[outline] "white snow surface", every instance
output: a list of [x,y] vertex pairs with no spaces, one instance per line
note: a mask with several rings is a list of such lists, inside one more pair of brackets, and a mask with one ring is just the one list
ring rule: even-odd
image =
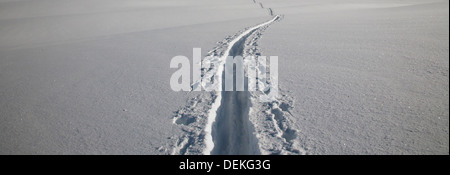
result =
[[302,1],[286,0],[287,5],[275,0],[261,0],[266,6],[270,6],[278,13],[286,15],[284,19],[279,25],[274,25],[265,32],[259,44],[264,55],[279,55],[279,77],[280,87],[294,102],[289,112],[293,115],[286,115],[296,132],[297,147],[303,149],[305,154],[449,154],[449,0],[324,0],[320,1],[306,0]]
[[[449,154],[449,2],[444,0],[126,0],[0,0],[0,154],[267,154]],[[168,68],[171,58],[178,55],[192,56],[192,48],[202,48],[202,56],[251,55],[278,56],[278,82],[280,89],[279,100],[268,103],[258,103],[258,93],[173,92],[168,81],[175,70]],[[251,151],[214,150],[214,143],[227,140],[239,140],[215,148],[234,149],[247,145]],[[245,117],[226,121],[227,109],[236,109],[241,107]],[[237,98],[223,98],[224,94],[231,94]],[[233,131],[246,131],[237,137]],[[267,25],[277,14],[281,17]],[[228,133],[225,127],[235,128]]]
[[266,21],[270,17],[251,2],[238,0],[126,0],[14,0],[16,1],[0,1],[0,154],[166,154],[171,152],[172,137],[183,132],[171,122],[175,111],[184,106],[189,98],[200,93],[175,92],[171,90],[169,80],[175,69],[169,69],[170,60],[177,55],[185,55],[191,58],[193,46],[203,48],[203,55],[227,36],[247,27]]

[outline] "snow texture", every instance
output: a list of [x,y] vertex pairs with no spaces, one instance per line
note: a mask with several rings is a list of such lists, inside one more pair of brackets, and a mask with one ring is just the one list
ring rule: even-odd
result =
[[[245,154],[292,154],[296,155],[319,154],[449,154],[449,1],[443,0],[216,0],[0,0],[0,154]],[[210,92],[173,92],[168,81],[175,69],[169,68],[171,58],[178,55],[191,56],[194,48],[202,48],[202,56],[218,56],[218,60],[207,60],[217,65],[224,65],[226,56],[278,56],[278,79],[267,78],[268,82],[277,81],[279,85],[279,97],[276,101],[261,103],[258,99],[263,92],[236,91]],[[214,74],[222,87],[223,66],[219,66],[218,70],[210,69],[201,72],[204,77],[213,78]],[[257,67],[270,73],[271,67]],[[194,88],[200,82],[192,82]]]

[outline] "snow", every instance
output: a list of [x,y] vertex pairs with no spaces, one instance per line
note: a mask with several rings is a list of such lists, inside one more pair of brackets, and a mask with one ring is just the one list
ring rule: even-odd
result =
[[[449,133],[449,3],[442,0],[292,0],[98,0],[0,0],[0,154],[275,154],[449,154]],[[278,68],[279,100],[261,104],[258,92],[245,93],[245,98],[225,98],[221,92],[173,92],[170,87],[170,77],[176,70],[169,67],[171,58],[182,54],[192,59],[193,48],[202,48],[202,55],[225,56],[239,42],[239,52],[245,56],[278,56]],[[228,144],[238,150],[215,150],[213,145],[234,131],[245,131],[244,143],[232,142]],[[218,115],[222,108],[234,108],[238,102],[245,113],[228,122],[221,122],[231,111]],[[232,128],[239,126],[228,133],[225,128],[217,134],[217,124]],[[280,19],[264,27],[265,22],[275,19],[273,15],[280,15]]]
[[[230,107],[224,106],[223,112],[218,111],[222,103],[222,93],[219,91],[217,91],[216,96],[213,103],[208,115],[208,121],[205,130],[206,134],[205,139],[206,147],[204,153],[208,155],[212,152],[214,147],[220,146],[222,145],[214,145],[212,134],[213,130],[213,124],[216,120],[218,113],[224,113],[224,114],[237,112],[236,111],[238,107]],[[219,81],[218,86],[222,88],[222,78],[220,74],[224,73],[224,67],[226,60],[227,56],[239,56],[237,55],[230,55],[230,54],[237,43],[242,40],[251,33],[260,28],[270,24],[279,18],[279,16],[275,16],[274,18],[268,21],[258,25],[250,28],[246,30],[229,42],[227,49],[225,50],[225,54],[221,56],[218,60],[213,60],[209,62],[219,67],[215,72],[219,72],[218,81]],[[222,126],[224,130],[231,130],[243,128],[242,126],[236,128],[232,128],[229,124]],[[229,98],[225,96],[234,96],[234,94],[229,94],[226,92],[224,93],[225,97],[223,98]],[[210,79],[212,77],[204,76],[205,79]],[[194,82],[194,84],[198,84],[200,82]],[[245,114],[245,108],[240,110],[240,111],[244,110]],[[239,153],[238,149],[235,150]],[[232,52],[238,52],[237,50]],[[226,115],[225,118],[229,118]],[[234,135],[240,135],[239,133]],[[247,114],[243,117],[248,116]],[[248,134],[246,133],[240,133],[243,134]],[[240,96],[239,94],[235,96]],[[227,122],[232,122],[231,120]],[[221,132],[217,134],[222,134]],[[232,103],[230,104],[236,104]]]
[[279,55],[279,75],[280,89],[293,99],[292,116],[286,115],[297,132],[298,148],[304,149],[306,154],[448,154],[449,148],[449,76],[449,34],[448,1],[403,1],[399,0],[385,1],[290,1],[291,5],[287,6],[278,1],[260,0],[267,6],[272,6],[276,13],[285,14],[285,19],[278,25],[274,25],[264,33],[263,38],[259,43],[264,55]]
[[38,0],[36,1],[17,1],[1,2],[0,39],[0,112],[1,119],[0,130],[0,154],[169,154],[177,136],[183,132],[171,120],[177,110],[186,105],[186,101],[200,93],[175,92],[170,89],[170,76],[176,70],[168,68],[171,58],[177,55],[192,55],[192,47],[204,48],[204,54],[225,37],[244,28],[267,20],[266,12],[262,11],[253,4],[236,0],[232,1],[152,1],[142,0],[120,1],[103,0],[87,1],[58,1]]

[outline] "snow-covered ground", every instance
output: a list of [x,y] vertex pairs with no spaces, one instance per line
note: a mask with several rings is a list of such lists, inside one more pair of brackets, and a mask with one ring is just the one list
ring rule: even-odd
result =
[[169,68],[170,59],[177,55],[192,55],[192,47],[204,48],[204,53],[216,46],[216,42],[244,28],[267,19],[266,13],[249,1],[195,0],[86,0],[82,1],[62,0],[20,0],[16,1],[1,1],[0,9],[0,154],[160,154],[159,147],[172,144],[169,138],[182,132],[171,122],[175,111],[185,105],[191,94],[172,91],[169,84],[170,77],[175,70]]
[[[449,154],[449,14],[448,1],[440,0],[199,0],[0,0],[0,154]],[[278,100],[270,103],[259,103],[255,92],[173,92],[168,81],[175,69],[169,68],[170,60],[177,55],[192,57],[194,47],[202,48],[202,56],[247,55],[279,56],[279,79],[280,95]]]
[[279,77],[280,87],[293,101],[291,115],[283,115],[292,121],[291,127],[296,130],[296,144],[307,154],[449,154],[449,1],[439,0],[356,0],[291,1],[290,5],[285,5],[274,0],[261,0],[265,5],[270,6],[278,13],[285,14],[284,20],[278,25],[274,25],[266,32],[260,42],[264,55],[279,55]]

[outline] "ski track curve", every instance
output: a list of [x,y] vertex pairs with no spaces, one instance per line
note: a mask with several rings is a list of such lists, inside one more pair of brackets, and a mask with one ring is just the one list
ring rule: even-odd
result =
[[[209,145],[205,151],[204,154],[229,154],[260,154],[256,137],[253,134],[252,125],[249,119],[249,101],[250,95],[249,91],[225,91],[219,92],[221,97],[221,102],[217,101],[214,103],[220,103],[220,106],[217,111],[211,111],[212,113],[210,120],[215,121],[214,126],[208,126],[213,128],[208,130],[211,136],[206,137],[209,139],[213,139],[214,145]],[[257,30],[261,28],[269,25],[280,18],[279,16],[275,16],[272,20],[269,21],[248,29],[232,41],[228,47],[226,54],[222,56],[221,60],[224,62],[227,56],[244,56],[245,42],[250,35]],[[222,80],[224,79],[224,70],[219,70],[222,74]],[[224,89],[223,81],[221,81],[223,89]],[[236,78],[234,71],[234,78]],[[234,89],[236,89],[235,84],[234,85]]]
[[[293,100],[284,95],[281,99],[273,102],[260,104],[257,100],[259,95],[254,92],[244,91],[217,91],[213,92],[203,93],[197,97],[190,99],[187,106],[175,112],[173,119],[173,123],[181,128],[185,134],[181,136],[168,138],[172,143],[165,147],[170,147],[172,151],[169,153],[168,149],[162,147],[158,148],[162,153],[178,155],[193,154],[202,154],[206,155],[215,154],[230,154],[234,155],[241,154],[304,154],[304,150],[294,148],[297,130],[291,128],[289,119],[285,116],[292,115],[288,110],[292,108]],[[214,81],[218,81],[223,88],[224,72],[224,66],[227,56],[256,56],[260,55],[257,45],[258,38],[261,38],[262,32],[273,23],[282,19],[283,15],[275,15],[271,8],[265,8],[262,3],[252,0],[255,4],[268,11],[268,14],[273,17],[271,20],[243,30],[232,36],[227,37],[222,41],[218,42],[218,46],[208,52],[208,56],[217,56],[221,59],[215,60],[208,60],[208,64],[213,63],[216,65],[217,69],[202,70],[202,77],[206,78],[210,78]],[[201,82],[194,82],[192,87],[201,85]],[[244,81],[247,82],[246,76]],[[216,74],[221,75],[215,77]]]

